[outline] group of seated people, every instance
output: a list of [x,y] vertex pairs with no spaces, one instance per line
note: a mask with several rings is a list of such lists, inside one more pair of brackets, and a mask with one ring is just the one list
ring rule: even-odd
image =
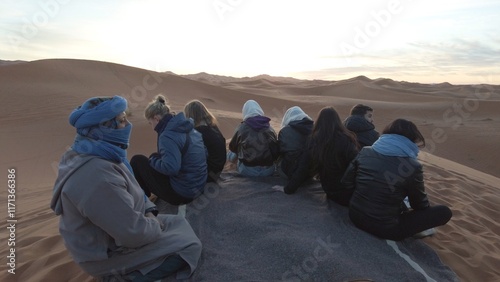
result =
[[[279,175],[285,179],[284,193],[293,194],[308,180],[319,179],[327,198],[338,204],[349,208],[349,216],[356,227],[383,239],[402,240],[418,233],[447,223],[453,215],[447,206],[430,206],[424,187],[422,166],[417,159],[419,148],[425,147],[425,139],[412,121],[397,119],[387,125],[380,136],[373,124],[373,109],[361,104],[354,106],[349,117],[342,121],[334,107],[323,107],[315,121],[298,106],[291,107],[284,113],[279,134],[275,132],[259,104],[252,99],[244,103],[242,111],[243,118],[233,135],[226,151],[226,140],[218,127],[217,120],[201,101],[194,100],[185,105],[184,112],[173,113],[163,95],[157,95],[145,109],[145,117],[157,135],[157,151],[148,156],[134,155],[129,162],[126,154],[132,127],[126,116],[127,101],[119,96],[90,98],[69,115],[69,123],[76,128],[77,134],[72,147],[62,156],[50,206],[60,218],[59,230],[72,257],[84,271],[104,281],[153,281],[177,273],[177,279],[188,278],[196,268],[201,252],[201,242],[183,215],[159,214],[150,198],[155,196],[173,205],[185,205],[200,196],[208,183],[217,182],[227,160],[235,163],[239,174],[250,177]],[[404,204],[406,198],[410,206]]]

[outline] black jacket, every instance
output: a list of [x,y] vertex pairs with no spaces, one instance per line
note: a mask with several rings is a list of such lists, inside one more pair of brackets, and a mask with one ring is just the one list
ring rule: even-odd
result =
[[356,115],[352,115],[347,118],[344,122],[345,127],[356,134],[358,142],[361,147],[367,146],[371,146],[379,137],[379,133],[375,129],[374,125],[368,121],[362,116]]
[[202,125],[194,128],[202,134],[203,141],[208,153],[207,160],[207,165],[208,175],[207,182],[215,182],[223,169],[226,161],[226,142],[224,137],[218,128],[215,126]]
[[278,135],[278,139],[281,161],[280,165],[281,169],[288,177],[288,182],[284,189],[285,193],[290,194],[294,193],[303,182],[311,175],[310,170],[310,155],[307,148],[308,137],[312,131],[313,125],[313,121],[305,117],[304,119],[296,121],[292,121],[286,126],[281,129]]
[[342,184],[341,180],[351,161],[357,156],[358,150],[356,145],[349,137],[344,134],[339,134],[334,140],[333,144],[328,144],[327,148],[322,152],[325,162],[323,163],[317,163],[313,164],[317,167],[321,183],[323,189],[329,198],[342,204],[347,205],[349,201],[344,200],[346,193],[349,189]]
[[279,152],[276,133],[271,127],[263,128],[256,130],[244,122],[239,125],[229,144],[230,151],[236,153],[239,160],[246,166],[269,166],[273,165],[278,156]]
[[430,206],[424,189],[422,165],[415,159],[407,157],[395,157],[382,155],[373,150],[372,147],[364,147],[357,156],[351,163],[344,176],[342,182],[348,189],[354,189],[349,208],[351,214],[355,214],[359,225],[376,225],[382,227],[391,228],[397,225],[400,215],[403,210],[403,199],[408,196],[411,207],[415,210],[424,209]]

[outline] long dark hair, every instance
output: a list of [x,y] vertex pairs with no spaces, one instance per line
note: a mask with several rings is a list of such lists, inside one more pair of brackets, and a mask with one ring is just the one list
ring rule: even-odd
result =
[[359,148],[359,146],[355,134],[347,129],[343,124],[336,110],[332,107],[325,107],[319,112],[316,120],[314,123],[313,129],[311,134],[310,145],[312,160],[319,165],[325,163],[323,158],[327,157],[326,151],[333,149],[336,139],[346,137]]
[[382,134],[396,134],[404,136],[416,144],[421,148],[425,147],[425,139],[422,134],[414,123],[405,119],[396,119],[385,127]]

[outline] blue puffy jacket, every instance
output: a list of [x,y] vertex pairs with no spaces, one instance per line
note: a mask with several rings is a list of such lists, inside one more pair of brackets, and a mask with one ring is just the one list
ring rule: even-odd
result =
[[[207,173],[206,150],[200,133],[194,129],[193,122],[185,118],[182,112],[176,115],[167,114],[154,129],[158,132],[158,148],[159,156],[154,156],[150,158],[150,165],[156,170],[170,177],[170,183],[173,189],[181,196],[192,199],[200,195],[203,191],[207,178]],[[183,150],[186,153],[182,154]]]

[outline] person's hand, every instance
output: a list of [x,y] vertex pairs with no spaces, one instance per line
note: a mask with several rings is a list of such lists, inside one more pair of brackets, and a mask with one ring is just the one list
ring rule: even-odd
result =
[[163,222],[160,221],[153,213],[149,212],[144,215],[147,217],[154,218],[160,225],[161,230],[164,230],[165,226],[164,226]]
[[226,158],[228,162],[236,164],[238,159],[237,156],[237,154],[231,151],[229,151],[226,156]]
[[284,192],[284,186],[278,185],[273,186],[271,187],[272,189],[280,192]]
[[162,156],[157,152],[152,153],[149,157],[149,159],[155,158],[159,158]]

